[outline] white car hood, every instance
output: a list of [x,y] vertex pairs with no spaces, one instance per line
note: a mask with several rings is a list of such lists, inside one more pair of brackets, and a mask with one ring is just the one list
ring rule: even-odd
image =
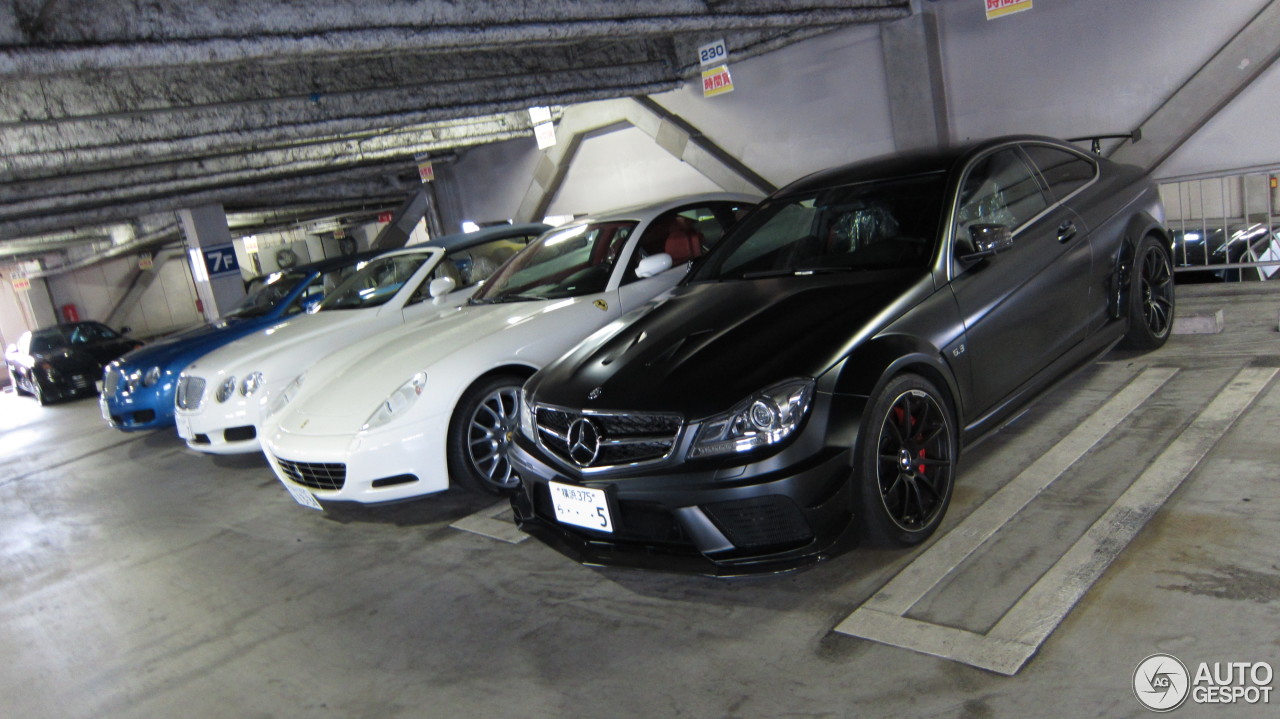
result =
[[215,377],[221,372],[246,366],[273,354],[284,352],[290,348],[310,341],[316,337],[343,329],[371,319],[371,313],[367,310],[334,310],[299,316],[226,345],[198,359],[187,368],[187,373],[208,378]]
[[[432,365],[453,354],[474,354],[487,360],[520,358],[522,350],[547,338],[564,336],[556,329],[569,321],[578,327],[582,323],[568,318],[586,308],[598,313],[591,305],[593,297],[463,306],[445,315],[399,327],[332,354],[308,369],[300,395],[279,416],[279,429],[290,433],[302,431],[304,421],[306,434],[351,434],[358,431],[382,401],[419,371],[427,372],[427,397],[418,401],[429,401],[433,388]],[[575,341],[590,332],[588,326],[575,334]]]

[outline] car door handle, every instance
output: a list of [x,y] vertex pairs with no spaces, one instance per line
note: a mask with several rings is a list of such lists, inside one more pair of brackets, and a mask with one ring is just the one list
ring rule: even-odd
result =
[[1057,237],[1059,242],[1066,242],[1076,236],[1077,232],[1076,226],[1073,221],[1068,220],[1061,223],[1057,230]]

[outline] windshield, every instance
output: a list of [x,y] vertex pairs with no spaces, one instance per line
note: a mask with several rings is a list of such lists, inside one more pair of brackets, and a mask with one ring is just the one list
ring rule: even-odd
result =
[[370,261],[334,289],[320,305],[320,311],[339,309],[350,309],[374,307],[388,302],[425,262],[437,252],[426,252],[380,257]]
[[275,274],[269,277],[266,283],[256,288],[241,301],[234,309],[227,313],[226,317],[253,317],[265,315],[275,307],[308,275],[304,273],[288,272]]
[[945,175],[938,173],[919,177],[859,183],[775,199],[763,204],[696,271],[693,281],[757,277],[816,272],[851,271],[924,267],[933,255],[937,241]]
[[498,302],[563,298],[604,292],[618,257],[638,223],[631,221],[615,221],[574,225],[549,231],[507,263],[473,298],[472,302]]
[[69,340],[60,330],[52,329],[31,334],[29,353],[34,354],[45,352],[69,346]]

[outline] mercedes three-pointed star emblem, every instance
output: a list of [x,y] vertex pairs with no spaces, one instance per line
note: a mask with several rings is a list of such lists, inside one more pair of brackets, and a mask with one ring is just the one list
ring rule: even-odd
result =
[[589,419],[579,418],[570,424],[568,431],[568,444],[570,458],[577,464],[582,467],[590,466],[598,456],[600,441],[600,432]]

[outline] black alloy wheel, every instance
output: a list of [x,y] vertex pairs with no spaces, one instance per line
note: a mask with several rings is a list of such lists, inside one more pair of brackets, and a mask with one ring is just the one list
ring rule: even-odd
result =
[[954,484],[957,455],[957,437],[949,406],[938,390],[925,378],[911,373],[894,377],[877,396],[864,423],[859,466],[861,473],[862,519],[868,540],[878,545],[915,545],[930,536],[940,523],[949,504]]
[[1130,290],[1129,329],[1123,340],[1124,346],[1135,349],[1150,350],[1162,346],[1168,339],[1171,333],[1175,308],[1173,271],[1169,254],[1156,237],[1146,236],[1139,244],[1134,266]]
[[502,375],[485,380],[469,389],[458,406],[450,425],[448,453],[450,477],[463,479],[471,487],[490,494],[505,494],[517,488],[521,482],[506,456],[513,436],[518,429],[519,413],[519,392],[524,379],[513,375]]

